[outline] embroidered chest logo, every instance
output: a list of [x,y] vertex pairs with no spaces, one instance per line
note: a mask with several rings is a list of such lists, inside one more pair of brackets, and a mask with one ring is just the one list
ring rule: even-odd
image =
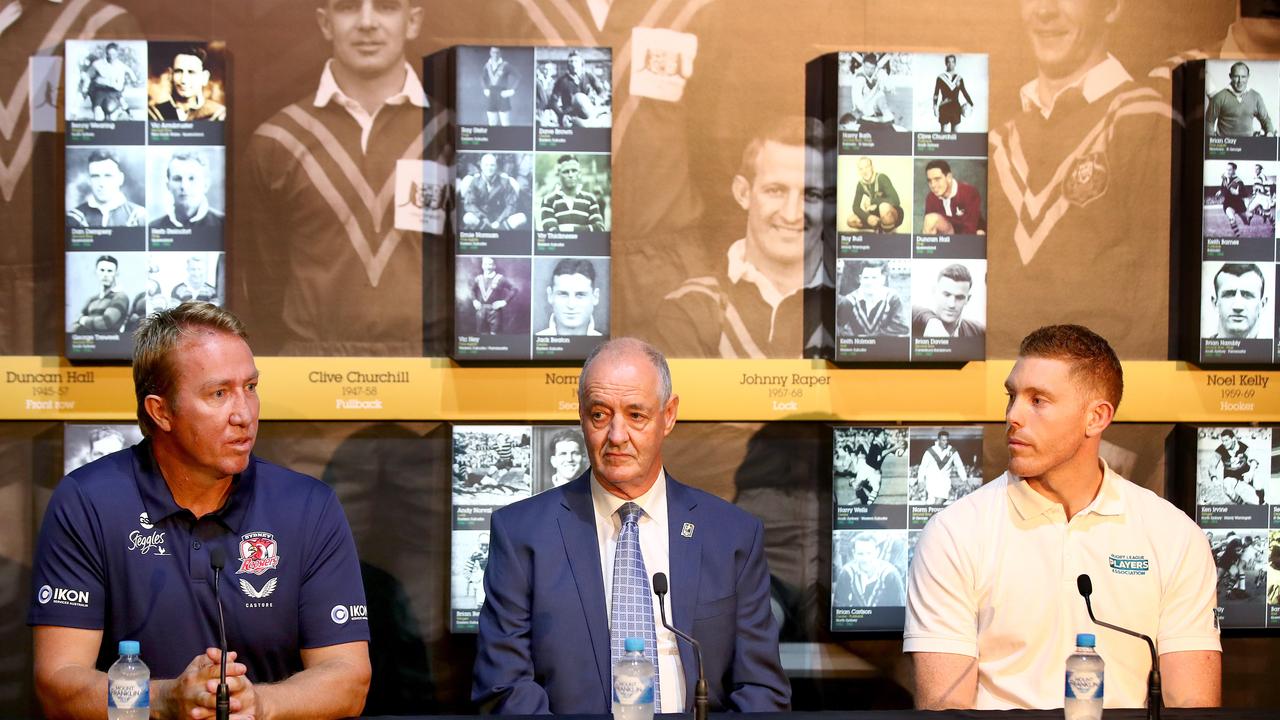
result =
[[272,533],[266,532],[251,532],[243,535],[239,544],[239,551],[241,564],[236,574],[252,573],[259,576],[270,570],[276,569],[279,563],[278,548],[277,543]]
[[278,578],[270,578],[263,586],[260,590],[255,588],[251,583],[244,579],[239,579],[239,587],[245,595],[252,599],[263,599],[269,597],[276,589],[278,582]]
[[1106,155],[1102,152],[1092,152],[1075,160],[1063,184],[1063,194],[1069,202],[1079,206],[1084,206],[1104,195],[1107,189],[1109,176],[1109,168]]
[[135,530],[128,534],[129,542],[127,549],[131,551],[135,551],[142,555],[166,556],[170,554],[165,546],[165,532],[154,530],[148,533]]
[[1146,575],[1149,569],[1150,561],[1145,556],[1139,555],[1124,555],[1110,554],[1108,557],[1108,562],[1112,572],[1119,575]]

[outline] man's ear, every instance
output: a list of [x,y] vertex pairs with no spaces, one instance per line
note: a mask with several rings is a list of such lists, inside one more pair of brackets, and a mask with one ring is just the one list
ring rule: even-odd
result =
[[333,42],[333,37],[332,28],[328,16],[327,8],[321,7],[315,9],[315,16],[318,25],[326,42]]
[[664,429],[663,436],[666,437],[674,428],[677,420],[679,400],[679,396],[673,394],[662,411],[662,418],[664,425]]
[[1105,429],[1110,425],[1114,418],[1116,407],[1106,400],[1093,400],[1086,410],[1086,436],[1090,438],[1100,436]]
[[752,182],[743,176],[739,175],[735,175],[731,187],[732,193],[735,200],[743,210],[749,210],[750,204],[750,195]]
[[172,429],[172,409],[169,403],[163,398],[157,395],[149,395],[144,398],[144,409],[156,428],[168,432]]

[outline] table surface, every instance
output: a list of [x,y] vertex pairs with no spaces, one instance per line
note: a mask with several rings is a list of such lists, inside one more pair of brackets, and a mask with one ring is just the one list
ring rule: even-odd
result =
[[[915,718],[963,718],[984,719],[1024,718],[1028,720],[1062,720],[1063,710],[1053,710],[975,711],[950,711],[934,712],[903,710],[893,711],[878,711],[763,713],[749,715],[752,720],[909,720]],[[1280,710],[1188,709],[1164,709],[1161,720],[1280,720]],[[1144,720],[1147,712],[1142,709],[1105,710],[1103,720]],[[613,720],[607,715],[572,715],[560,717],[582,720]],[[475,716],[421,716],[433,720],[461,720]],[[712,713],[711,717],[743,720],[743,714]],[[680,717],[691,718],[692,714],[659,716],[673,718]],[[541,716],[510,716],[514,718]]]

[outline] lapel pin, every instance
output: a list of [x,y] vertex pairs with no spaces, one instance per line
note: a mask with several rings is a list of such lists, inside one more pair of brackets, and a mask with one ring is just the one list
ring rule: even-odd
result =
[[694,527],[695,527],[693,523],[686,522],[684,523],[681,531],[681,535],[685,538],[692,538],[694,533]]

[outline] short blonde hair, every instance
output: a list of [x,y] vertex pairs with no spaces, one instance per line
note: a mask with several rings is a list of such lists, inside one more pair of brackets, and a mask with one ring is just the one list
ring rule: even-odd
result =
[[171,355],[183,340],[202,331],[231,334],[247,341],[248,335],[243,323],[230,311],[208,302],[185,302],[174,308],[155,312],[145,319],[134,335],[133,368],[138,421],[144,435],[150,436],[155,427],[145,408],[145,397],[156,394],[170,402],[176,379]]

